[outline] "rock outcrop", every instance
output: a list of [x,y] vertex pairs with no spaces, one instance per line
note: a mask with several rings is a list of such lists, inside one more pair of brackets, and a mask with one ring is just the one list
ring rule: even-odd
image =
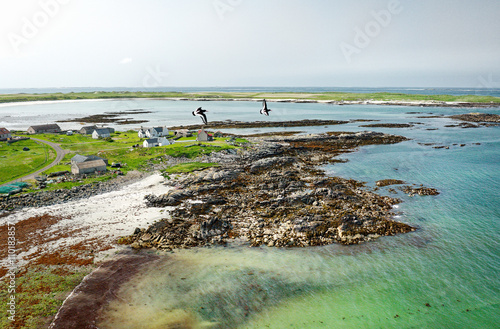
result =
[[396,143],[407,139],[403,137],[371,132],[335,134],[271,138],[260,143],[222,166],[186,175],[167,181],[174,189],[166,195],[146,197],[147,205],[157,207],[168,207],[170,216],[146,228],[138,229],[126,239],[133,248],[151,248],[166,250],[227,243],[236,239],[247,242],[252,246],[287,247],[301,247],[325,245],[333,243],[354,244],[371,240],[383,236],[414,231],[415,227],[392,220],[391,208],[401,200],[375,194],[364,187],[364,183],[337,177],[328,177],[316,165],[337,161],[333,157],[363,145]]

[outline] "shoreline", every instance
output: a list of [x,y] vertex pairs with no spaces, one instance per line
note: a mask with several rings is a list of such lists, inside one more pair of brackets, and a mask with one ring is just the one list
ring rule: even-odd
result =
[[[24,260],[19,263],[20,267],[43,266],[71,266],[71,269],[95,267],[66,300],[64,306],[59,308],[59,318],[52,323],[62,323],[62,314],[71,314],[71,308],[90,304],[85,299],[87,288],[93,291],[91,296],[103,296],[107,301],[114,296],[104,293],[110,289],[116,291],[132,274],[113,282],[111,289],[106,275],[94,266],[119,266],[124,263],[114,251],[123,249],[130,253],[135,249],[169,250],[175,248],[207,246],[239,241],[251,246],[288,247],[304,247],[325,245],[333,243],[354,244],[365,242],[384,236],[415,231],[415,227],[393,220],[392,206],[400,202],[393,198],[380,196],[357,181],[325,176],[316,166],[337,161],[333,157],[346,152],[352,152],[364,145],[396,143],[407,139],[403,137],[371,132],[329,134],[288,137],[269,137],[255,138],[256,146],[238,153],[217,153],[203,157],[200,161],[217,162],[222,166],[189,174],[169,175],[174,178],[166,182],[160,175],[150,175],[87,199],[75,195],[54,205],[18,210],[1,219],[2,223],[9,221],[17,224],[21,248],[19,258]],[[29,230],[22,235],[22,225],[28,216],[30,222],[38,223],[44,217],[43,227],[29,227],[39,236],[37,240],[22,241],[24,235],[31,236]],[[172,242],[158,239],[162,226],[157,223],[164,223],[176,233]],[[98,319],[100,312],[98,308],[77,321],[86,321]],[[137,254],[139,263],[148,254],[146,250]],[[335,213],[335,208],[343,209],[350,209],[346,214]],[[90,286],[85,284],[90,278],[96,281]],[[202,222],[191,221],[189,213]],[[212,217],[212,210],[216,211],[218,218]],[[196,236],[184,235],[188,230]],[[196,193],[189,195],[191,186]],[[129,243],[132,248],[119,245]],[[163,245],[153,244],[159,240]],[[153,204],[159,201],[168,204]],[[262,216],[253,220],[251,216]],[[229,216],[237,219],[231,222]]]

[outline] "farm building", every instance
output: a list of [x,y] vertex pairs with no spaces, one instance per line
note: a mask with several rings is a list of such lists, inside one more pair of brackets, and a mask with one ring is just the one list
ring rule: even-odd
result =
[[92,138],[94,139],[110,137],[111,133],[112,132],[108,129],[110,128],[103,128],[99,129],[95,129],[92,134]]
[[170,145],[171,143],[168,139],[161,137],[157,138],[153,138],[147,139],[143,142],[143,147],[152,147],[161,146]]
[[98,129],[97,126],[93,125],[91,126],[86,126],[82,127],[79,131],[80,134],[92,134],[94,130]]
[[106,164],[102,159],[100,160],[95,160],[91,161],[72,164],[71,168],[71,172],[75,175],[88,174],[98,172],[106,172]]
[[60,127],[56,124],[48,124],[46,125],[39,125],[31,126],[27,129],[27,133],[30,134],[49,133],[60,133],[61,131]]
[[78,154],[71,158],[71,163],[72,165],[78,163],[88,162],[98,160],[103,160],[107,166],[108,164],[108,160],[95,155],[91,155],[85,156]]
[[5,128],[0,128],[0,140],[6,140],[12,137],[11,133],[10,132],[10,131]]
[[187,129],[182,129],[174,131],[174,135],[177,137],[191,137],[192,135],[192,133]]
[[208,133],[202,128],[202,129],[198,131],[197,141],[213,141],[213,135]]

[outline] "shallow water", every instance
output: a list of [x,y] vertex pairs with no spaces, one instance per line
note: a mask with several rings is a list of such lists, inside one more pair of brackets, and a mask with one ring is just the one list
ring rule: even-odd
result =
[[[438,196],[414,197],[389,192],[390,187],[382,188],[377,192],[401,198],[403,202],[394,209],[397,219],[418,227],[417,232],[384,238],[357,246],[335,245],[304,249],[250,248],[244,245],[176,251],[162,256],[162,260],[155,267],[143,269],[142,273],[122,289],[116,301],[106,309],[100,328],[437,328],[497,328],[500,321],[500,206],[500,127],[486,127],[467,129],[444,126],[456,122],[446,118],[417,118],[422,115],[479,112],[500,114],[499,109],[467,109],[365,106],[337,106],[318,104],[271,103],[271,117],[264,117],[257,114],[261,104],[254,102],[179,102],[152,100],[136,100],[129,103],[125,101],[102,101],[46,105],[16,106],[20,111],[45,120],[46,111],[58,116],[74,116],[78,113],[102,113],[103,109],[114,110],[139,108],[151,109],[154,113],[137,117],[150,119],[159,125],[193,124],[200,120],[189,112],[198,105],[208,109],[209,120],[267,120],[336,119],[340,120],[369,119],[389,123],[419,122],[411,129],[365,128],[359,126],[371,122],[353,122],[343,125],[320,127],[296,127],[286,129],[307,132],[374,130],[407,136],[410,141],[392,145],[367,146],[343,156],[348,162],[324,167],[328,174],[365,181],[368,188],[373,188],[376,180],[391,178],[436,188],[442,193]],[[283,130],[278,128],[249,128],[237,132],[250,133]],[[9,121],[18,126],[27,123],[11,114]],[[0,107],[0,122],[5,121],[7,107]],[[449,149],[434,149],[435,145],[449,146]]]

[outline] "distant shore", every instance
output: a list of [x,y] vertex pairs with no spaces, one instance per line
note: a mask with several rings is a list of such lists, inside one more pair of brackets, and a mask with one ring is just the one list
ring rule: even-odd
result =
[[337,105],[380,105],[403,106],[436,107],[500,107],[500,97],[472,95],[428,95],[393,93],[382,92],[374,93],[323,92],[319,93],[295,92],[200,92],[194,93],[172,92],[83,92],[81,93],[58,93],[36,94],[0,94],[0,104],[14,104],[47,101],[69,101],[92,100],[135,99],[151,99],[181,101],[253,101],[257,102],[265,99],[270,102],[317,103],[321,103]]

